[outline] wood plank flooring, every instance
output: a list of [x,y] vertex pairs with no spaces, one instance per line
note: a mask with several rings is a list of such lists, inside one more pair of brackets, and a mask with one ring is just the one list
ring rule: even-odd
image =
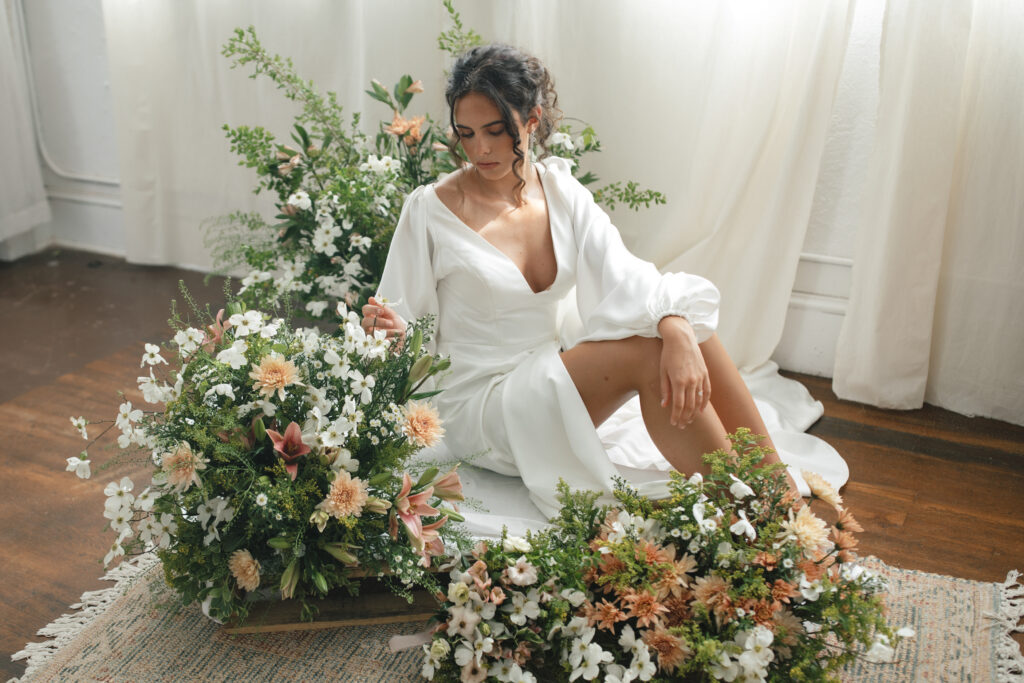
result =
[[[140,486],[148,469],[145,463],[122,462],[83,481],[64,471],[64,459],[79,452],[85,443],[70,426],[69,415],[84,415],[92,419],[112,419],[120,402],[118,390],[137,405],[143,403],[135,388],[143,342],[165,339],[169,299],[177,297],[177,281],[184,278],[199,303],[223,301],[221,282],[203,286],[201,274],[167,268],[131,266],[113,259],[83,253],[50,251],[12,263],[0,263],[0,421],[4,432],[0,453],[0,581],[0,673],[19,676],[25,667],[8,659],[44,625],[65,611],[85,591],[104,587],[100,561],[112,539],[104,528],[102,483],[131,475]],[[825,407],[825,416],[809,431],[834,445],[850,464],[851,480],[841,493],[867,531],[859,535],[862,554],[874,554],[893,565],[987,581],[1001,581],[1010,569],[1024,567],[1024,428],[992,420],[968,418],[932,407],[906,412],[886,411],[836,399],[827,379],[795,375]]]

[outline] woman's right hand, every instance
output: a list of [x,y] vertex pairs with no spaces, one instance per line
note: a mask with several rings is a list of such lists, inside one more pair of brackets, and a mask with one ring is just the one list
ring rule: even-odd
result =
[[405,337],[407,323],[392,309],[379,302],[375,297],[370,297],[367,304],[362,307],[362,327],[367,335],[372,336],[376,330],[384,330],[388,338],[401,340]]

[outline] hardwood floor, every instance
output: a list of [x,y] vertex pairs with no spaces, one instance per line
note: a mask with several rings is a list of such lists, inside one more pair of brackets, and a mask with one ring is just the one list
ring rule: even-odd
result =
[[[85,591],[104,587],[100,559],[113,538],[104,530],[102,483],[131,475],[140,487],[148,468],[144,463],[122,462],[83,481],[64,471],[64,459],[79,452],[85,443],[69,424],[69,415],[112,420],[119,404],[118,390],[137,405],[143,403],[135,388],[143,342],[165,340],[169,299],[178,297],[178,280],[183,278],[199,303],[223,301],[221,282],[203,286],[201,274],[168,268],[141,267],[89,254],[53,250],[12,263],[0,263],[0,316],[5,334],[0,339],[0,423],[4,428],[0,464],[6,476],[0,479],[0,670],[7,676],[21,675],[25,664],[11,662],[8,656],[33,639],[36,630],[64,612]],[[850,464],[851,480],[841,492],[866,531],[859,535],[862,554],[874,554],[892,565],[986,581],[1002,581],[1009,569],[1024,569],[1024,428],[992,420],[972,419],[932,407],[906,412],[885,411],[836,399],[827,379],[795,375],[825,407],[825,416],[809,430],[834,445]]]

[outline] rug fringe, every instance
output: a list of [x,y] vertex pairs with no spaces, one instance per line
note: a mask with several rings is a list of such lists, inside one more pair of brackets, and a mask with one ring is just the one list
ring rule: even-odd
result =
[[147,553],[123,562],[103,576],[101,580],[114,581],[115,585],[109,588],[83,593],[79,602],[73,604],[69,607],[79,611],[62,615],[46,626],[38,630],[36,634],[51,639],[47,641],[27,643],[24,649],[10,656],[13,661],[27,660],[27,668],[21,678],[10,678],[7,683],[25,682],[32,678],[39,669],[55,656],[62,647],[79,633],[94,619],[100,615],[135,582],[135,580],[159,562],[155,554]]
[[1005,581],[1000,585],[1000,608],[998,614],[987,613],[983,615],[992,620],[990,627],[999,631],[995,634],[996,674],[998,683],[1024,683],[1024,657],[1018,644],[1012,637],[1013,633],[1024,632],[1024,585],[1020,580],[1020,573],[1016,570],[1009,570]]

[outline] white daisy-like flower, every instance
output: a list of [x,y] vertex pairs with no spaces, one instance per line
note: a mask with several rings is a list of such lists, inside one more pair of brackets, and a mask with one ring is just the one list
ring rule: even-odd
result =
[[88,423],[86,419],[82,416],[77,417],[70,417],[70,420],[74,428],[78,430],[84,440],[88,440],[88,436],[86,428]]
[[227,365],[236,370],[247,364],[248,362],[244,354],[248,349],[248,345],[244,339],[237,339],[231,346],[217,353],[216,360]]
[[301,210],[309,210],[312,206],[312,202],[307,192],[303,190],[299,190],[292,194],[288,197],[287,204]]
[[145,346],[145,352],[140,363],[140,368],[147,364],[152,366],[162,363],[167,364],[167,362],[160,354],[160,347],[154,344],[145,343],[144,348]]
[[[74,472],[79,478],[85,479],[89,479],[91,475],[90,464],[90,460],[87,458],[81,458],[73,456],[66,459],[67,463],[66,471]],[[81,455],[85,455],[84,451]]]
[[337,246],[335,243],[334,236],[321,229],[317,229],[312,238],[312,245],[316,253],[320,253],[329,257],[334,256],[337,252]]
[[196,351],[205,338],[201,330],[191,327],[184,330],[179,330],[174,336],[173,340],[178,346],[180,355],[188,355]]
[[328,306],[329,305],[327,301],[311,301],[306,303],[305,309],[310,312],[313,317],[319,317]]
[[227,383],[219,383],[210,388],[204,395],[204,400],[210,403],[211,399],[216,402],[215,396],[226,396],[232,400],[236,400],[232,385]]
[[349,379],[351,379],[351,390],[354,394],[359,396],[362,403],[367,405],[372,399],[372,390],[375,385],[375,378],[371,375],[364,375],[356,369],[349,372]]
[[242,337],[247,336],[252,333],[257,333],[262,329],[263,321],[263,315],[258,311],[251,310],[244,313],[237,313],[230,316],[229,321],[233,326],[233,331],[236,337]]
[[258,506],[263,507],[267,506],[268,500],[268,496],[262,492],[256,495],[255,501]]

